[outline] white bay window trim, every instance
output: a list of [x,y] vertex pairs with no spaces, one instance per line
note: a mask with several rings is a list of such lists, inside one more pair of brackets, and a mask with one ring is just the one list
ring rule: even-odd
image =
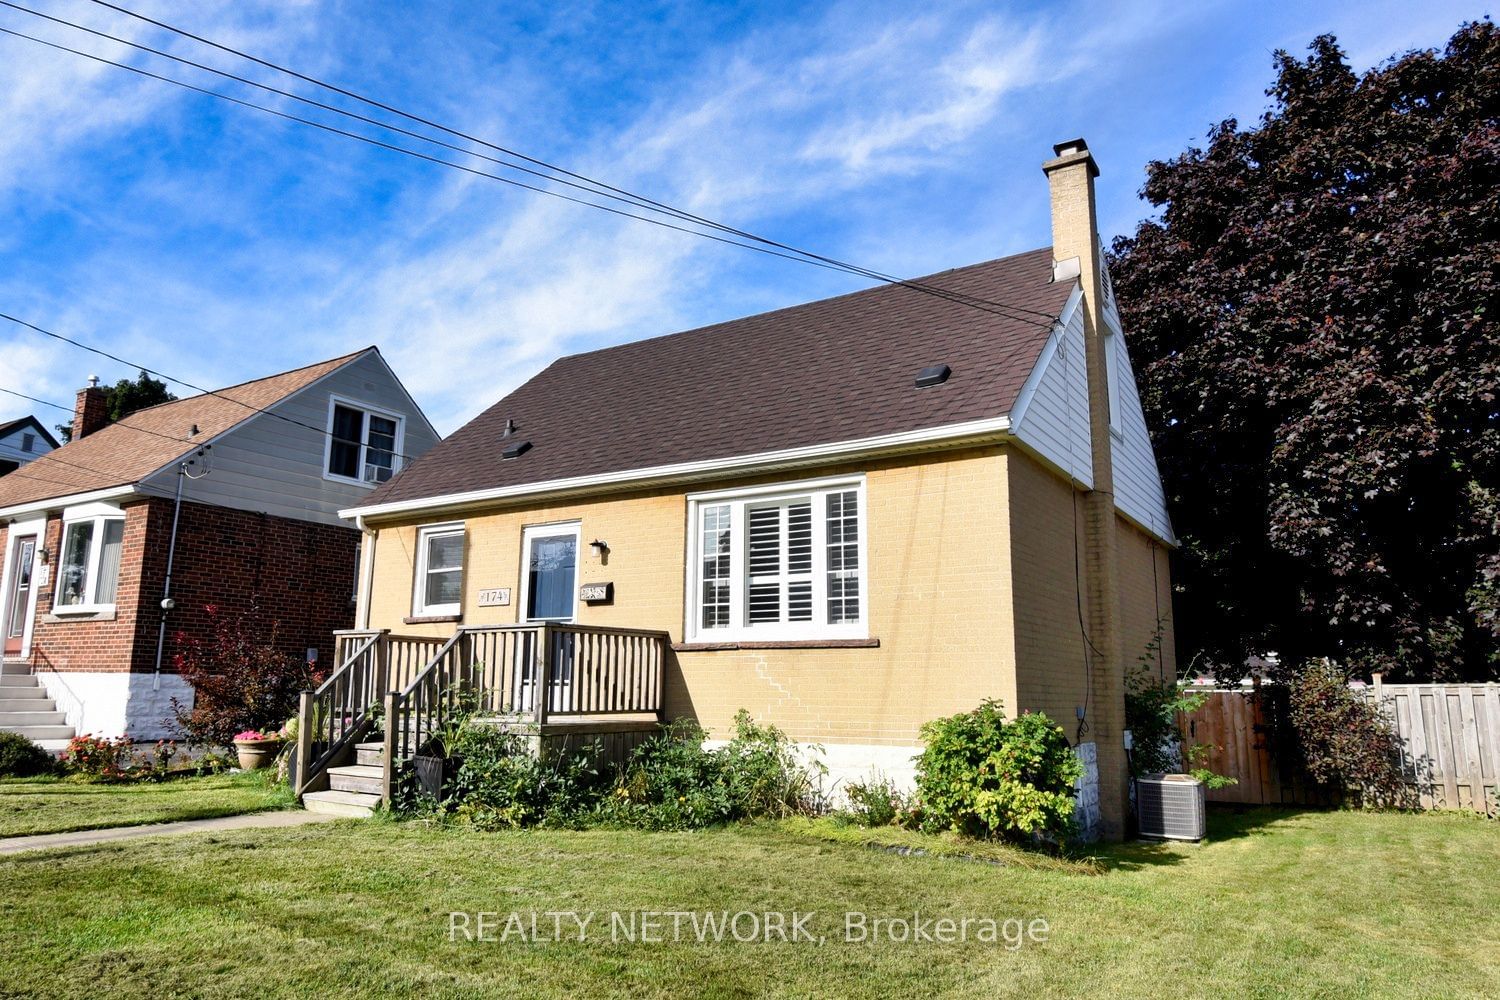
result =
[[[864,476],[821,479],[688,495],[685,637],[687,641],[720,642],[868,639],[868,517]],[[753,511],[777,510],[777,516],[759,515],[761,531],[766,538],[774,520],[781,553],[774,566],[762,555],[759,566],[750,566],[750,519]],[[793,566],[789,542],[797,510],[806,503],[811,505],[811,567]],[[856,540],[843,542],[830,536],[830,498],[853,495]],[[762,586],[758,617],[767,617],[769,587],[778,586],[776,621],[751,622],[751,580]],[[708,567],[707,538],[724,527],[727,519],[728,555]],[[855,593],[847,597],[834,596],[838,614],[830,606],[830,580],[833,574],[849,581]],[[857,565],[851,569],[835,565],[851,548]],[[810,581],[811,619],[805,614],[804,589]],[[806,541],[795,545],[799,554],[806,549]],[[846,612],[857,605],[857,615],[849,617]],[[843,517],[842,505],[835,500],[834,507]],[[713,613],[705,615],[706,603]]]
[[[56,576],[53,593],[52,614],[59,616],[109,613],[115,611],[123,548],[124,511],[105,504],[88,504],[65,509],[59,547],[55,556]],[[72,541],[86,528],[90,532],[87,544],[80,552]],[[76,554],[83,559],[81,566],[71,567],[71,559]],[[80,585],[76,591],[72,589],[75,582]]]
[[[426,526],[419,529],[416,550],[413,599],[413,617],[445,617],[461,615],[464,562],[465,528],[461,522]],[[454,602],[436,603],[427,603],[429,579],[433,574],[458,574],[460,599]],[[440,539],[455,537],[459,538],[459,557],[456,565],[431,565],[432,541]]]

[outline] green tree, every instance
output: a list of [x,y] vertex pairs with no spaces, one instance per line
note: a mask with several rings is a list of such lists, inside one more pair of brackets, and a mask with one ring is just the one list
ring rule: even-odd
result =
[[[109,422],[115,422],[140,410],[177,399],[175,395],[168,391],[166,382],[152,378],[148,372],[141,370],[135,379],[121,379],[111,386],[104,387]],[[72,423],[57,427],[64,441],[72,440]]]
[[1161,213],[1112,246],[1111,267],[1182,549],[1177,634],[1184,653],[1230,664],[1253,652],[1279,651],[1290,666],[1320,655],[1417,679],[1493,678],[1497,671],[1497,491],[1500,487],[1500,341],[1494,323],[1500,272],[1500,31],[1487,20],[1463,25],[1441,51],[1414,51],[1357,76],[1332,37],[1317,37],[1306,60],[1278,51],[1271,107],[1253,128],[1229,119],[1210,129],[1207,146],[1149,166],[1143,194]]
[[112,386],[105,388],[110,422],[118,421],[139,410],[178,399],[175,395],[168,391],[166,382],[154,379],[145,370],[141,370],[135,379],[121,379]]

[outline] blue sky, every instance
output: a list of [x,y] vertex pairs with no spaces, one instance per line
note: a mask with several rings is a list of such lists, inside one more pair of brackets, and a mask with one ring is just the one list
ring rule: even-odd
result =
[[[1107,237],[1130,231],[1150,208],[1137,198],[1148,160],[1176,155],[1224,116],[1250,120],[1264,110],[1274,48],[1302,51],[1316,33],[1333,31],[1360,68],[1410,48],[1440,46],[1461,22],[1487,13],[1476,3],[1430,2],[890,4],[459,4],[229,0],[174,4],[124,0],[133,9],[522,151],[737,226],[889,273],[919,275],[1048,244],[1046,184],[1038,168],[1055,140],[1085,135],[1100,162],[1101,225]],[[644,226],[340,139],[0,35],[0,309],[198,384],[222,386],[376,344],[445,434],[558,356],[854,290],[860,280]],[[0,322],[0,385],[66,404],[90,372],[112,381],[133,371]],[[16,0],[23,5],[270,82],[285,82],[83,0]],[[125,50],[0,7],[0,25],[118,58]],[[0,418],[37,409],[0,394]],[[164,68],[169,74],[207,84],[191,70]]]

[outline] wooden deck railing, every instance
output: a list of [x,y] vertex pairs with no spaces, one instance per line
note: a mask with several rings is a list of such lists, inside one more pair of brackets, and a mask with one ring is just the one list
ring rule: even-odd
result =
[[549,623],[543,624],[460,628],[406,686],[385,695],[385,794],[388,801],[394,768],[418,753],[462,711],[534,721],[573,721],[612,716],[661,716],[663,705],[663,672],[669,637],[663,632]]
[[384,678],[388,633],[382,630],[341,631],[335,634],[336,667],[331,675],[315,690],[302,692],[299,703],[296,790],[300,795],[326,769],[330,761],[360,732],[373,706],[377,705],[386,687]]
[[335,633],[335,670],[316,690],[303,692],[300,698],[296,786],[299,794],[320,778],[339,754],[367,731],[387,692],[403,688],[427,666],[446,641],[439,637],[393,635],[387,630],[344,630]]

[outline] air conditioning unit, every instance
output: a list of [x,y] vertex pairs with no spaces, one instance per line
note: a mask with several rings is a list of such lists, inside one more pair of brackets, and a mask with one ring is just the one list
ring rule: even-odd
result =
[[1206,831],[1205,789],[1201,782],[1187,774],[1154,774],[1138,778],[1136,799],[1139,832],[1142,837],[1196,841],[1204,838]]

